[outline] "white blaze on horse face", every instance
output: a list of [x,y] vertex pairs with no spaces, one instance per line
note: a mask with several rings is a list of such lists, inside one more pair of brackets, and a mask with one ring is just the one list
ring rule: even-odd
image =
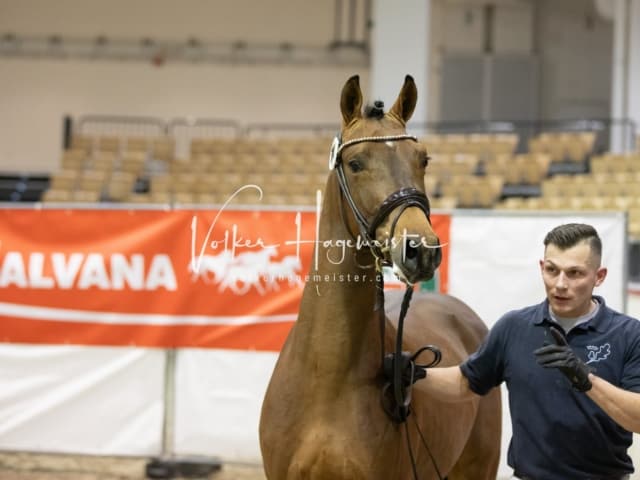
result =
[[388,147],[393,148],[395,148],[395,143],[391,141],[386,141],[385,143]]

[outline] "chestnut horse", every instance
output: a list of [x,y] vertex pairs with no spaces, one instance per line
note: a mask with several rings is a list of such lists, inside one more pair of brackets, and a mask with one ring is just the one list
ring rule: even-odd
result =
[[[401,297],[385,292],[386,302],[380,301],[378,277],[381,265],[392,266],[397,276],[409,285],[432,277],[441,260],[439,241],[430,224],[428,201],[424,192],[424,176],[428,158],[425,148],[406,132],[405,126],[417,103],[417,88],[409,75],[389,113],[384,113],[379,102],[362,114],[362,96],[357,75],[343,86],[340,104],[343,119],[341,132],[332,145],[331,168],[322,205],[314,261],[302,297],[298,319],[290,333],[278,359],[263,402],[260,424],[260,442],[266,476],[270,480],[363,480],[454,479],[495,480],[499,459],[501,427],[501,401],[498,389],[484,397],[452,405],[419,390],[419,379],[414,388],[408,417],[394,419],[382,405],[390,400],[381,392],[386,381],[382,366],[382,354],[393,351],[398,325]],[[458,365],[477,348],[488,331],[477,315],[462,302],[448,295],[416,293],[405,318],[402,350],[414,352],[427,342],[441,349],[443,366]],[[387,319],[380,313],[385,303]]]

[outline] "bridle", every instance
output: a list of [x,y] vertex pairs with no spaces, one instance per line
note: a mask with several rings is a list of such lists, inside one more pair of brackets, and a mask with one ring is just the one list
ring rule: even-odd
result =
[[330,151],[329,166],[330,170],[335,170],[341,192],[350,207],[358,225],[360,234],[370,248],[379,266],[390,266],[389,262],[384,260],[384,250],[375,239],[375,232],[380,225],[394,209],[401,206],[401,210],[393,221],[390,236],[392,237],[398,220],[404,210],[410,207],[419,207],[424,213],[430,223],[430,207],[428,199],[424,193],[414,188],[403,188],[389,195],[382,203],[370,223],[357,206],[352,196],[345,174],[341,154],[344,149],[353,145],[366,142],[385,142],[401,140],[412,140],[417,142],[417,137],[406,134],[397,135],[377,136],[369,136],[352,139],[342,143],[340,135],[335,137]]
[[[377,296],[375,309],[378,313],[380,323],[381,345],[381,360],[382,372],[385,379],[382,389],[382,406],[387,415],[397,424],[405,423],[411,411],[411,392],[413,383],[426,375],[426,369],[437,365],[441,359],[441,351],[435,345],[426,345],[412,355],[402,351],[403,325],[415,287],[406,281],[406,288],[401,307],[396,336],[395,352],[386,354],[384,346],[384,333],[386,319],[384,309],[384,284],[382,267],[391,265],[390,261],[385,260],[385,253],[390,246],[380,246],[375,238],[376,230],[393,210],[399,207],[400,211],[392,221],[389,237],[393,238],[397,222],[402,214],[407,208],[416,207],[421,209],[430,223],[430,206],[426,194],[415,188],[403,188],[391,194],[383,201],[370,222],[361,212],[352,196],[344,170],[341,154],[344,149],[350,146],[366,142],[386,142],[402,140],[411,140],[417,142],[417,137],[407,134],[359,137],[342,143],[341,135],[335,137],[330,150],[329,165],[330,170],[335,170],[341,194],[349,206],[358,225],[359,233],[369,247],[376,261]],[[439,478],[443,478],[415,418],[414,422],[424,446],[429,454]],[[407,426],[405,431],[414,477],[418,479],[417,470]],[[427,349],[435,356],[429,364],[417,364],[417,357]],[[387,402],[390,394],[391,405]]]

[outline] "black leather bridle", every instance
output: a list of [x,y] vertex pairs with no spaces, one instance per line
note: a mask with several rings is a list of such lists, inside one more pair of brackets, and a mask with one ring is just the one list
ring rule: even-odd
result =
[[385,142],[401,140],[407,140],[418,141],[416,136],[406,134],[374,136],[355,138],[342,143],[340,135],[335,137],[330,151],[329,168],[336,171],[337,177],[341,192],[351,209],[358,225],[360,234],[370,248],[380,266],[390,266],[390,262],[385,260],[383,250],[375,238],[376,230],[380,225],[395,208],[402,207],[393,222],[390,235],[392,237],[398,220],[404,210],[410,207],[416,207],[421,208],[430,224],[430,206],[427,196],[422,192],[414,188],[403,188],[391,194],[384,200],[371,220],[367,220],[354,201],[345,174],[341,154],[344,149],[353,145],[366,142]]
[[[341,193],[346,200],[356,220],[361,237],[365,240],[376,260],[377,278],[377,293],[376,308],[380,322],[382,372],[385,380],[382,389],[382,406],[387,415],[396,423],[405,423],[410,413],[412,383],[426,376],[426,369],[437,365],[441,359],[441,351],[435,345],[426,345],[412,355],[402,351],[403,325],[415,287],[407,282],[406,288],[401,307],[396,335],[395,352],[386,354],[384,346],[384,333],[386,319],[384,309],[384,282],[382,272],[382,266],[390,266],[391,262],[385,259],[385,251],[376,240],[376,230],[394,209],[399,207],[400,211],[392,222],[389,237],[393,238],[396,225],[403,212],[410,207],[421,208],[430,224],[430,206],[426,194],[413,187],[401,189],[389,195],[382,203],[370,221],[364,216],[353,199],[345,174],[341,154],[344,149],[353,145],[366,142],[387,142],[401,140],[418,141],[415,136],[406,134],[360,137],[343,142],[340,136],[335,137],[330,151],[329,168],[335,170]],[[442,479],[439,469],[415,419],[413,419],[421,439],[434,465],[438,478]],[[407,427],[406,436],[414,477],[418,479],[417,469]],[[426,350],[432,352],[434,359],[428,364],[417,364],[417,357]]]

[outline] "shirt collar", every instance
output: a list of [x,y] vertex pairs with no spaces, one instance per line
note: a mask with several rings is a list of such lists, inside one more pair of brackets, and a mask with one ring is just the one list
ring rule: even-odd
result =
[[[607,331],[610,325],[612,317],[612,311],[607,307],[603,297],[594,295],[593,298],[601,304],[598,313],[593,318],[586,322],[575,326],[575,329],[593,329],[601,333]],[[547,298],[546,300],[539,304],[534,317],[534,324],[539,325],[543,324],[545,322],[549,323],[552,322],[549,312],[549,303]]]

